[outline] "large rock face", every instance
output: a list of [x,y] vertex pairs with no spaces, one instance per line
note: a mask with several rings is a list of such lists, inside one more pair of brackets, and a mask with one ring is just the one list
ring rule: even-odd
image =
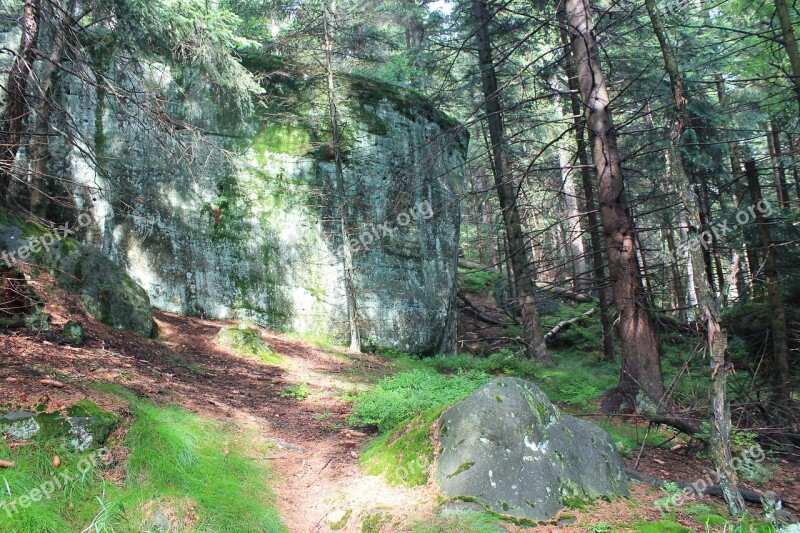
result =
[[[67,181],[42,184],[53,196],[75,204],[71,213],[52,205],[47,217],[61,221],[89,212],[95,223],[81,235],[120,265],[147,292],[153,305],[168,311],[212,317],[248,319],[270,328],[346,337],[348,329],[335,167],[326,123],[325,96],[318,82],[289,74],[291,67],[252,60],[250,67],[265,75],[267,93],[251,117],[236,120],[192,72],[155,64],[143,72],[130,72],[122,60],[112,57],[98,60],[108,76],[125,80],[139,91],[168,95],[175,115],[193,127],[168,136],[154,118],[121,99],[112,99],[62,71],[54,91],[63,113],[52,121],[59,133],[77,129],[76,134],[52,137],[48,172]],[[361,334],[366,344],[423,353],[453,350],[455,340],[455,294],[460,214],[458,204],[467,139],[453,122],[420,97],[403,89],[356,77],[340,77],[338,85],[344,144],[345,215],[349,237],[356,245],[354,277]],[[0,45],[15,49],[18,41],[17,28],[0,28]],[[26,204],[27,188],[17,187],[19,202]],[[98,173],[95,161],[102,161],[106,172]]]
[[566,498],[591,498],[616,495],[628,495],[627,480],[623,472],[620,457],[609,436],[598,426],[560,412],[534,384],[518,378],[502,378],[493,380],[447,411],[440,420],[440,451],[436,465],[436,482],[446,496],[452,498],[466,497],[475,499],[490,509],[504,515],[535,520],[549,519],[562,509]]
[[63,288],[79,297],[87,311],[100,321],[121,330],[133,331],[144,336],[149,336],[153,330],[153,324],[150,301],[143,289],[133,282],[127,274],[94,247],[76,241],[66,236],[70,227],[51,230],[40,225],[0,211],[0,265],[7,263],[12,264],[18,261],[34,264],[49,270]]

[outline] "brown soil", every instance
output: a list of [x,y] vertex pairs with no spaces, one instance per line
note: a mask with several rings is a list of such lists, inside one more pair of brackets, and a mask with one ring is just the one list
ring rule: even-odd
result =
[[[111,328],[86,317],[74,298],[54,287],[43,276],[36,291],[52,295],[44,310],[52,315],[52,332],[38,333],[23,329],[0,330],[0,403],[17,410],[45,403],[52,412],[88,396],[105,408],[124,414],[125,408],[120,399],[96,392],[90,385],[94,382],[115,382],[153,400],[177,404],[203,416],[234,420],[243,427],[253,429],[275,444],[272,463],[278,475],[275,487],[280,512],[291,532],[329,531],[330,515],[350,512],[344,531],[361,531],[361,520],[372,511],[392,515],[391,524],[380,531],[404,531],[415,521],[432,519],[439,500],[431,486],[408,489],[388,486],[382,478],[363,474],[357,456],[372,436],[367,429],[349,430],[345,420],[351,406],[341,396],[392,370],[392,364],[379,357],[352,353],[342,348],[328,353],[304,341],[263,330],[264,340],[287,361],[279,366],[266,365],[219,347],[214,340],[220,328],[230,323],[184,317],[160,311],[153,312],[159,331],[158,339],[144,339]],[[575,523],[527,528],[505,524],[508,531],[585,531],[603,520],[616,523],[658,519],[658,511],[651,505],[661,492],[639,484],[633,488],[633,499],[597,503],[588,510],[562,512],[578,519]],[[639,468],[660,477],[694,478],[698,467],[691,457],[666,457],[663,451],[646,450]],[[66,320],[78,320],[86,329],[86,344],[79,348],[66,345],[57,334]],[[789,465],[775,482],[785,495],[800,493],[796,465]],[[307,383],[311,395],[305,401],[280,397],[288,384]],[[63,382],[63,388],[40,383],[43,378]],[[696,521],[686,519],[686,526],[702,532]],[[669,467],[660,466],[656,460],[669,462]]]

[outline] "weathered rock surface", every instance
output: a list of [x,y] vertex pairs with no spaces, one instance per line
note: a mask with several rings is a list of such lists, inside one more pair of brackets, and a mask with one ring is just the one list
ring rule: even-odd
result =
[[620,457],[609,436],[598,426],[563,413],[549,402],[544,393],[531,383],[518,378],[500,378],[489,382],[467,398],[446,411],[440,421],[440,451],[436,464],[436,481],[441,491],[449,498],[473,498],[493,511],[510,516],[535,520],[550,519],[563,507],[567,498],[595,498],[603,496],[628,495],[627,480],[623,472]]
[[[146,72],[128,72],[124,60],[103,57],[107,77],[119,76],[145,93],[165,93],[175,114],[202,133],[169,136],[141,109],[98,93],[93,86],[64,72],[55,85],[58,107],[68,113],[50,120],[59,133],[77,126],[79,142],[54,134],[49,143],[48,173],[64,180],[43,185],[53,197],[70,199],[75,209],[63,210],[51,205],[47,215],[58,221],[73,220],[81,213],[88,213],[94,221],[80,236],[110,257],[144,289],[155,307],[182,314],[249,320],[266,327],[344,338],[348,335],[341,232],[329,127],[326,122],[324,90],[316,81],[270,58],[251,58],[247,66],[263,76],[266,93],[252,117],[236,117],[212,95],[198,74],[153,63]],[[455,293],[460,216],[459,203],[468,135],[419,95],[399,87],[353,76],[340,76],[336,83],[340,88],[347,234],[356,245],[354,272],[361,335],[366,345],[426,353],[455,349]],[[0,21],[0,45],[13,50],[19,41],[17,26]],[[22,205],[27,203],[28,188],[17,186],[15,194]],[[104,160],[105,172],[97,172],[95,160]]]
[[112,413],[102,410],[89,400],[84,399],[67,408],[65,414],[55,413],[37,413],[26,411],[18,411],[10,412],[0,416],[0,432],[21,440],[61,441],[63,445],[79,451],[84,451],[94,446],[103,444],[107,437],[116,426],[118,421],[116,416]]
[[150,335],[153,325],[150,301],[144,290],[113,262],[92,246],[78,242],[33,222],[27,222],[16,216],[0,212],[0,263],[19,261],[34,264],[50,271],[64,289],[79,296],[87,311],[98,320],[119,329],[133,331],[146,336]]

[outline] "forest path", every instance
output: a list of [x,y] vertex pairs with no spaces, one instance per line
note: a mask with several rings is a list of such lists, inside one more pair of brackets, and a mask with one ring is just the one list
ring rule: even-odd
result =
[[[351,405],[343,396],[366,388],[369,382],[391,372],[391,363],[379,357],[348,352],[344,349],[322,350],[303,340],[261,329],[262,337],[284,360],[280,365],[267,364],[219,346],[215,338],[222,327],[239,326],[238,322],[205,320],[152,310],[158,329],[158,339],[146,339],[113,329],[85,316],[78,301],[55,288],[56,297],[45,305],[55,324],[77,319],[85,325],[86,343],[80,348],[64,345],[57,335],[21,329],[0,338],[0,357],[4,360],[0,380],[0,397],[14,405],[46,404],[49,411],[59,410],[89,395],[104,408],[123,414],[128,409],[122,398],[93,390],[92,383],[116,383],[161,404],[175,404],[205,417],[232,421],[244,431],[253,432],[271,443],[269,457],[256,457],[269,462],[276,474],[271,482],[282,518],[291,533],[331,531],[331,525],[339,522],[339,531],[361,531],[362,520],[371,512],[383,512],[396,524],[421,518],[431,511],[437,502],[429,487],[410,489],[391,487],[381,477],[364,475],[357,456],[375,435],[351,430],[346,421]],[[284,394],[288,386],[306,384],[309,396],[301,400]],[[58,379],[65,385],[58,389],[39,382],[44,378]]]
[[[274,453],[270,459],[277,473],[274,488],[278,498],[278,508],[291,532],[331,531],[331,524],[340,526],[339,531],[361,531],[362,520],[372,513],[385,513],[398,521],[431,509],[421,509],[426,501],[431,508],[436,499],[422,496],[428,488],[406,489],[389,486],[382,477],[365,475],[358,463],[358,454],[372,435],[348,429],[346,421],[351,405],[342,396],[364,388],[364,380],[385,374],[387,361],[378,357],[349,352],[342,348],[335,351],[324,351],[302,340],[261,330],[263,339],[285,360],[279,365],[268,365],[218,346],[215,342],[216,333],[227,323],[190,318],[156,311],[155,316],[162,340],[174,357],[187,366],[170,377],[169,396],[171,400],[201,414],[234,418],[241,426],[251,429],[274,444]],[[307,386],[308,397],[302,400],[284,394],[288,386]]]

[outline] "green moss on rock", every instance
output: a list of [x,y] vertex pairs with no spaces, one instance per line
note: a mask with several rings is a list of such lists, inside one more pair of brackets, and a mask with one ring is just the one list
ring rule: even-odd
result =
[[400,424],[393,430],[375,440],[361,456],[361,464],[365,471],[372,475],[383,475],[391,485],[415,486],[427,484],[434,457],[434,435],[435,425],[441,414],[448,406],[443,406],[424,411]]

